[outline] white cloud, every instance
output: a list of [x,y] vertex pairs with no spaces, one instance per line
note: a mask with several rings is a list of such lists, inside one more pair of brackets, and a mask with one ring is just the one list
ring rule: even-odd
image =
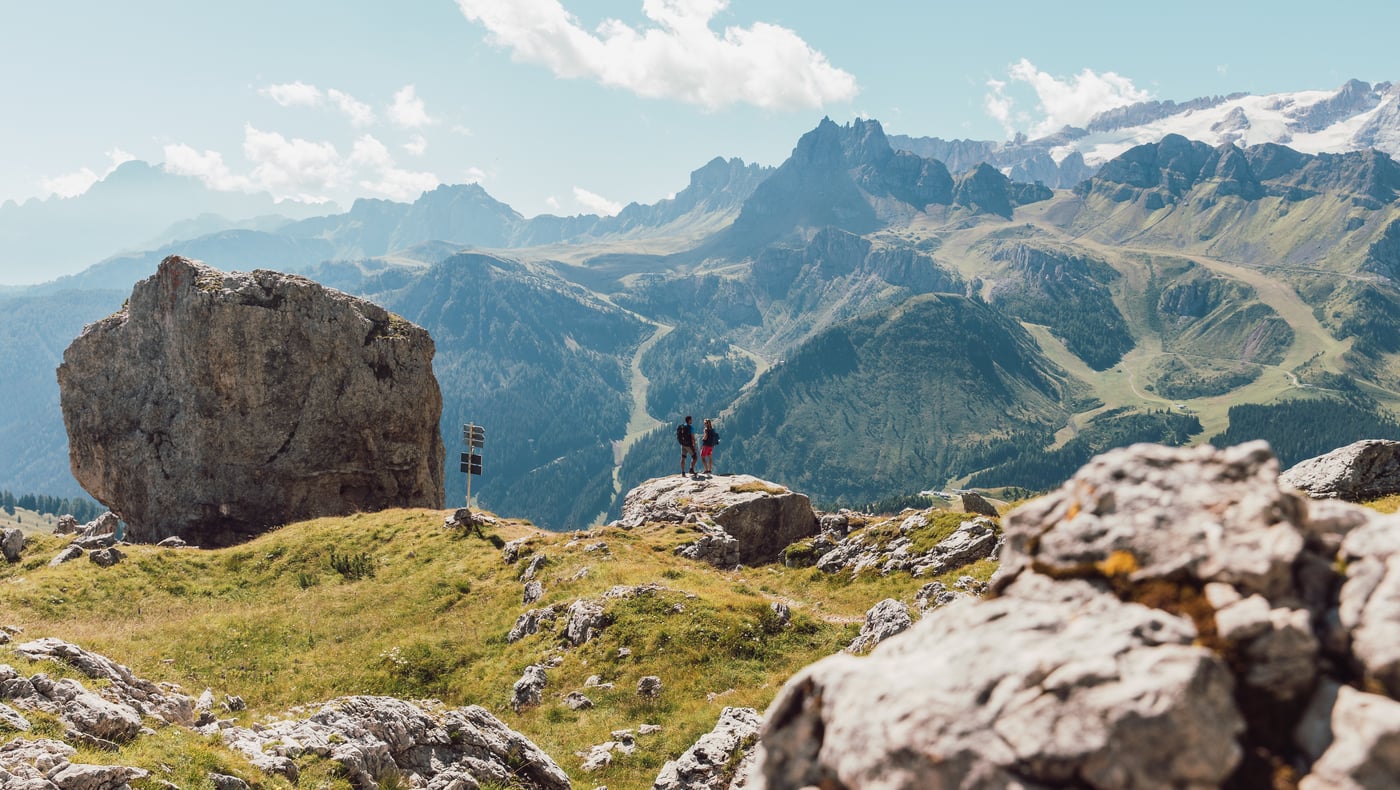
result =
[[39,183],[44,196],[54,195],[64,198],[73,197],[84,193],[95,183],[99,180],[99,175],[89,168],[83,167],[76,171],[49,178],[41,178]]
[[1016,125],[1030,125],[1025,129],[1033,138],[1055,133],[1066,126],[1083,126],[1099,112],[1147,100],[1152,96],[1148,91],[1136,88],[1130,79],[1112,72],[1097,73],[1087,68],[1070,78],[1063,79],[1039,70],[1028,60],[1024,58],[1009,67],[1010,80],[1029,87],[1035,94],[1039,121],[1025,112],[1014,112],[1015,99],[1006,92],[1010,84],[993,78],[986,83],[991,90],[984,99],[984,109],[1011,133],[1018,131]]
[[397,167],[387,147],[375,137],[365,134],[355,142],[349,164],[358,171],[367,171],[358,182],[362,188],[395,200],[408,201],[416,199],[425,191],[435,188],[439,183],[438,177],[429,172],[411,171]]
[[623,204],[608,199],[590,191],[574,186],[573,191],[574,198],[587,212],[608,216],[616,215],[623,208]]
[[425,153],[427,146],[427,139],[421,134],[416,134],[407,142],[402,144],[402,148],[414,156],[420,156]]
[[559,212],[561,209],[561,205],[557,198],[553,196],[550,196],[545,199],[546,206],[553,212]]
[[371,135],[365,134],[355,140],[349,155],[342,155],[331,142],[289,138],[277,132],[261,130],[246,124],[242,153],[250,169],[246,174],[238,173],[226,163],[221,153],[214,151],[199,151],[183,143],[164,146],[165,167],[171,172],[200,178],[211,189],[226,191],[269,192],[276,200],[292,199],[308,202],[324,202],[355,187],[372,196],[411,201],[424,191],[436,187],[440,180],[432,173],[399,168],[387,146]]
[[485,180],[487,176],[486,172],[480,168],[476,167],[469,167],[464,173],[464,177],[465,183],[479,183]]
[[259,93],[269,96],[278,104],[284,107],[293,106],[315,106],[320,104],[323,98],[322,93],[318,87],[298,81],[288,83],[269,85],[259,89]]
[[40,179],[41,197],[55,196],[64,198],[73,197],[84,193],[95,183],[110,174],[120,165],[135,158],[132,154],[118,147],[105,152],[111,164],[100,174],[88,167],[83,167],[70,173]]
[[186,144],[166,144],[163,149],[165,160],[164,166],[167,171],[175,174],[197,177],[210,188],[221,191],[248,191],[251,186],[247,177],[235,175],[223,160],[221,153],[208,150],[201,152]]
[[326,192],[332,191],[346,183],[348,175],[343,161],[332,143],[310,141],[299,138],[288,139],[276,132],[263,132],[246,123],[243,149],[244,157],[254,166],[249,176],[251,182],[279,197],[290,197],[300,200],[315,202],[326,200]]
[[336,105],[339,110],[347,116],[353,126],[362,127],[372,124],[377,119],[373,110],[368,104],[359,101],[351,95],[336,89],[328,89],[327,94],[328,98]]
[[397,125],[404,128],[419,128],[435,122],[427,113],[422,99],[416,96],[415,86],[411,84],[404,87],[395,93],[393,102],[387,109],[388,117]]
[[814,50],[792,30],[760,21],[747,28],[731,26],[719,34],[709,27],[714,17],[728,5],[727,0],[643,0],[643,13],[654,24],[637,29],[611,18],[605,21],[591,34],[556,0],[457,0],[464,16],[487,27],[492,43],[510,49],[515,60],[545,65],[558,77],[590,79],[650,98],[670,98],[712,109],[743,103],[774,109],[807,109],[853,98],[859,90],[853,75],[831,65],[824,54]]

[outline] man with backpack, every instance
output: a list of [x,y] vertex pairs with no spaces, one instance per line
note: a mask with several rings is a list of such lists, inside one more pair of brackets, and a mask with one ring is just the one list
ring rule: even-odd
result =
[[698,458],[692,424],[692,417],[687,415],[683,423],[676,427],[676,438],[681,447],[681,474],[686,475],[686,458],[688,453],[690,459],[690,474],[694,475],[696,471],[695,465]]

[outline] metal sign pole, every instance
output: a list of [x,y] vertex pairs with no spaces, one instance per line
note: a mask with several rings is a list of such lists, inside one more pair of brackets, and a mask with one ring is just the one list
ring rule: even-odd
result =
[[466,506],[470,508],[471,498],[471,475],[480,475],[482,459],[475,451],[484,447],[485,434],[484,428],[473,423],[463,425],[463,442],[469,450],[460,456],[460,471],[467,475],[466,490]]

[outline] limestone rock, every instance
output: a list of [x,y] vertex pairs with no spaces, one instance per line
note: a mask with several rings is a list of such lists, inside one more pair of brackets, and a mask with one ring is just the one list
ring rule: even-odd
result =
[[100,567],[111,567],[124,559],[126,555],[114,546],[106,548],[93,550],[89,554],[89,560]]
[[101,655],[56,638],[43,638],[18,645],[14,651],[32,660],[48,660],[71,666],[93,680],[103,681],[108,691],[121,702],[143,715],[155,716],[168,723],[189,726],[195,720],[194,701],[190,697],[137,676],[129,668]]
[[1259,593],[1274,606],[1297,598],[1292,567],[1304,550],[1306,509],[1302,499],[1278,489],[1278,466],[1265,442],[1253,442],[1220,450],[1208,446],[1184,449],[1142,444],[1110,451],[1093,459],[1059,489],[1006,515],[1006,540],[993,590],[1002,588],[1034,565],[1049,575],[1111,577],[1119,574],[1136,581],[1188,579],[1202,585],[1216,581],[1231,584],[1244,595]]
[[637,682],[637,694],[645,698],[655,698],[661,693],[663,686],[661,679],[657,676],[644,676]]
[[751,708],[725,707],[712,731],[702,736],[678,758],[665,764],[653,784],[653,790],[725,790],[733,778],[733,768],[740,759],[751,750],[758,736],[761,720],[757,711]]
[[76,532],[78,528],[78,523],[76,518],[70,514],[65,514],[58,517],[54,530],[54,534],[59,535],[72,534]]
[[720,568],[733,568],[741,564],[742,548],[740,541],[716,524],[709,522],[702,522],[697,525],[702,534],[696,541],[675,547],[675,553],[679,556],[713,565]]
[[985,498],[976,492],[966,491],[959,494],[963,511],[997,519],[1000,515],[995,507]]
[[507,643],[513,643],[521,639],[535,634],[547,627],[552,627],[558,614],[556,607],[550,606],[537,609],[532,609],[519,616],[507,636]]
[[183,548],[188,547],[188,543],[178,536],[171,536],[159,541],[156,545],[163,548]]
[[565,705],[572,710],[583,710],[592,708],[594,704],[591,699],[582,693],[577,691],[572,691],[567,694],[564,699]]
[[1400,492],[1400,442],[1387,440],[1362,440],[1317,457],[1301,461],[1280,475],[1279,484],[1302,491],[1315,498],[1337,498],[1349,501],[1361,501]]
[[618,524],[627,528],[635,528],[645,523],[682,521],[689,515],[702,516],[713,522],[739,542],[739,561],[748,566],[775,561],[787,545],[818,533],[818,521],[808,498],[776,484],[746,475],[720,477],[698,478],[675,476],[648,480],[629,492],[625,498]]
[[443,507],[443,448],[439,432],[441,396],[431,369],[433,343],[425,331],[371,304],[298,277],[270,271],[225,274],[203,264],[174,256],[164,259],[156,274],[136,285],[125,309],[87,327],[65,352],[58,374],[73,474],[89,493],[121,514],[133,541],[155,542],[174,534],[199,545],[227,545],[295,520],[391,507]]
[[1339,687],[1331,716],[1331,729],[1334,740],[1299,784],[1300,790],[1358,790],[1394,786],[1400,774],[1400,702],[1377,695],[1360,692],[1348,687]]
[[150,773],[144,769],[115,765],[92,765],[70,763],[50,773],[46,777],[58,790],[125,790],[131,781],[148,777]]
[[18,711],[6,704],[0,703],[0,728],[7,728],[11,730],[24,731],[28,731],[32,725]]
[[541,690],[547,685],[547,678],[543,667],[538,665],[531,665],[526,667],[520,679],[515,682],[512,689],[513,693],[511,703],[512,709],[518,712],[525,708],[539,705],[542,700]]
[[14,563],[19,561],[25,541],[24,533],[20,529],[9,528],[0,530],[0,552],[6,561]]
[[215,790],[249,790],[249,786],[247,782],[237,777],[225,774],[214,772],[209,772],[208,777]]
[[547,562],[547,556],[541,553],[533,555],[520,575],[519,580],[522,582],[529,582],[535,579],[535,576],[539,569]]
[[50,567],[56,566],[68,561],[82,557],[85,553],[81,547],[76,545],[69,545],[56,554],[48,563]]
[[1394,516],[1378,520],[1347,535],[1342,544],[1341,555],[1347,563],[1347,578],[1341,589],[1337,618],[1349,639],[1352,655],[1369,681],[1383,687],[1390,696],[1400,696],[1400,521]]
[[854,653],[868,651],[884,640],[908,629],[913,623],[909,608],[896,599],[884,599],[867,611],[860,633],[845,650]]
[[441,790],[479,785],[518,786],[532,790],[565,790],[571,786],[563,770],[528,739],[508,727],[484,708],[473,706],[430,712],[408,702],[387,697],[344,697],[326,703],[311,717],[259,724],[256,729],[229,727],[219,731],[225,743],[247,756],[253,764],[265,772],[281,774],[296,781],[296,757],[309,753],[338,761],[352,785],[361,788],[377,786],[374,779],[388,771],[417,775],[425,787]]
[[539,600],[543,597],[544,591],[542,584],[539,580],[531,580],[525,584],[522,594],[522,603],[527,605],[535,602]]
[[594,637],[611,622],[600,603],[584,599],[578,599],[568,607],[564,635],[565,639],[574,646],[582,645]]
[[1196,631],[1186,620],[1136,604],[1123,603],[1083,582],[1053,582],[1036,576],[1021,585],[1015,598],[959,603],[936,610],[904,634],[881,644],[866,658],[838,655],[809,666],[788,682],[766,714],[753,786],[775,789],[808,786],[909,788],[964,787],[971,776],[979,787],[1064,786],[1168,788],[1220,786],[1242,755],[1235,739],[1244,725],[1232,702],[1232,677],[1224,662],[1208,650],[1191,645]]

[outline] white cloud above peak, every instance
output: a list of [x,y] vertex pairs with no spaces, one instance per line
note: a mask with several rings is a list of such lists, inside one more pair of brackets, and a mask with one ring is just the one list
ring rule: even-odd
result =
[[408,129],[420,128],[434,123],[434,119],[428,115],[423,100],[416,95],[415,85],[409,84],[395,93],[392,104],[388,107],[387,112],[391,121],[398,126]]
[[623,209],[623,204],[606,198],[588,190],[575,186],[572,190],[575,201],[587,211],[604,216],[612,216],[618,214]]
[[[1130,79],[1113,72],[1099,73],[1087,68],[1070,78],[1060,78],[1038,69],[1027,59],[1023,58],[1008,68],[1010,82],[994,79],[986,81],[990,91],[984,98],[984,109],[1007,130],[1008,135],[1022,130],[1034,138],[1054,133],[1066,126],[1084,126],[1098,113],[1151,99],[1150,92],[1136,87]],[[1037,115],[1015,109],[1016,99],[1008,90],[1014,88],[1014,83],[1027,87],[1035,94]]]
[[720,34],[710,28],[714,17],[728,6],[727,0],[643,0],[642,11],[652,24],[638,29],[612,18],[605,21],[593,32],[586,31],[558,0],[457,0],[465,17],[486,27],[492,42],[510,50],[515,60],[547,66],[558,77],[590,79],[649,98],[668,98],[712,109],[743,103],[769,109],[810,109],[853,98],[859,90],[854,75],[837,68],[790,29],[759,21],[748,27],[730,26]]
[[112,150],[105,152],[111,163],[101,175],[88,167],[83,167],[73,172],[40,179],[40,188],[44,197],[55,196],[65,198],[77,196],[87,191],[93,184],[109,175],[120,165],[135,158],[132,154],[115,146]]

